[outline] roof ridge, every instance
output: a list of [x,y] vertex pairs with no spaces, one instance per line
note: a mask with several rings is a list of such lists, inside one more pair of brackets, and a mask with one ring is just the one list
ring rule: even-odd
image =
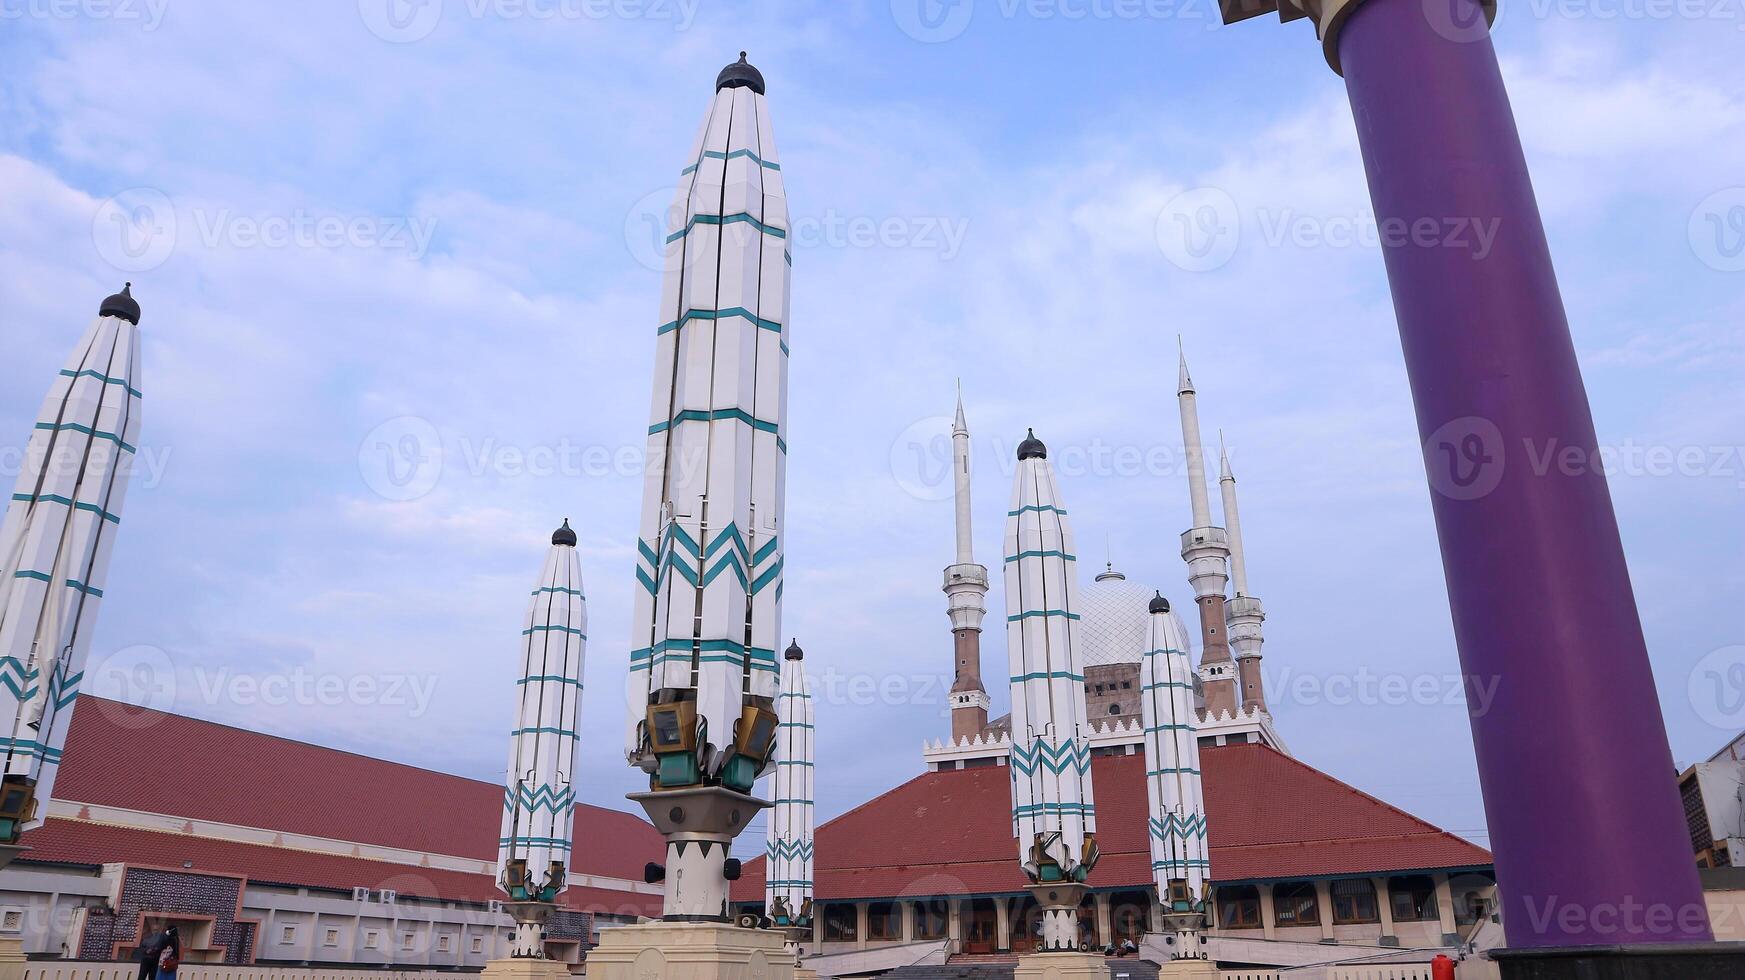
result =
[[[102,820],[60,816],[48,816],[44,822],[45,826],[50,820],[80,825],[100,827],[173,838],[194,840],[246,847],[259,847],[305,854],[429,871],[433,870],[459,874],[490,875],[485,871],[467,871],[451,868],[437,868],[359,854],[346,854],[280,843],[236,840]],[[231,872],[206,872],[212,874],[231,874]],[[466,860],[484,860],[462,857]],[[28,860],[27,856],[20,859]]]

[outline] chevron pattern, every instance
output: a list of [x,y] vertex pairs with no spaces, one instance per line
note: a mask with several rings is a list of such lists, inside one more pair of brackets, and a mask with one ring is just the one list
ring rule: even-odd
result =
[[1155,816],[1148,819],[1148,825],[1152,837],[1159,840],[1168,840],[1172,838],[1203,839],[1207,838],[1207,822],[1203,814],[1189,814],[1169,813],[1161,820]]
[[514,790],[506,790],[504,800],[505,809],[513,809],[518,799],[524,810],[531,813],[544,809],[560,815],[572,811],[576,802],[573,787],[565,786],[560,788],[547,785],[531,787],[523,783]]
[[1091,756],[1088,742],[1075,739],[1056,744],[1038,737],[1028,748],[1016,744],[1012,746],[1009,764],[1014,771],[1027,776],[1035,774],[1039,768],[1058,774],[1065,773],[1069,768],[1083,776],[1090,772]]
[[810,842],[802,842],[789,837],[766,842],[766,854],[772,860],[797,860],[812,861],[814,857],[814,844]]
[[641,587],[651,595],[657,594],[664,576],[677,574],[694,587],[706,587],[725,572],[731,572],[749,593],[755,595],[773,583],[778,586],[784,558],[779,553],[779,537],[771,536],[752,556],[737,525],[732,522],[715,534],[707,548],[700,547],[690,533],[678,522],[670,522],[661,540],[655,542],[639,541],[636,576]]

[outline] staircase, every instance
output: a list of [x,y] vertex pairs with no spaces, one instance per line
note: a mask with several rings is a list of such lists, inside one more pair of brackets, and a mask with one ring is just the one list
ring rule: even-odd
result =
[[[1012,980],[1017,960],[1017,954],[954,954],[946,963],[902,967],[883,974],[881,980]],[[1158,980],[1158,966],[1133,956],[1105,959],[1111,980]]]

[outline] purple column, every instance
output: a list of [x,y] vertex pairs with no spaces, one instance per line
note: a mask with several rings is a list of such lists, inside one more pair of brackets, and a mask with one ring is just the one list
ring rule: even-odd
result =
[[[1597,464],[1595,431],[1524,157],[1494,51],[1475,0],[1362,0],[1338,34],[1338,51],[1362,147],[1422,440],[1458,648],[1468,683],[1497,684],[1489,709],[1470,718],[1511,948],[1704,941],[1712,938],[1678,794],[1674,769],[1606,481]],[[1473,23],[1462,38],[1449,24]]]

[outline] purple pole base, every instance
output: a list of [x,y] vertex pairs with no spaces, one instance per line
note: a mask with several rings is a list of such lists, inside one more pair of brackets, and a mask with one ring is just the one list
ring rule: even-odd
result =
[[[1676,778],[1585,392],[1512,113],[1493,49],[1475,0],[1365,0],[1346,19],[1337,43],[1378,222],[1426,463],[1458,648],[1468,685],[1496,685],[1488,710],[1471,721],[1509,944],[1513,948],[1705,942],[1712,935],[1675,783]],[[1478,25],[1459,38],[1450,24]]]

